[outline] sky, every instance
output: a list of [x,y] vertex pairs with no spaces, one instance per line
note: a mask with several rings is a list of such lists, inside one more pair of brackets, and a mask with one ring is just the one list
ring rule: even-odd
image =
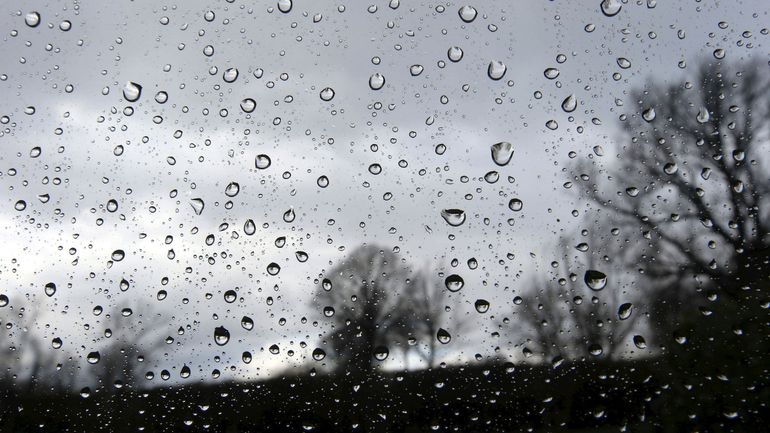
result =
[[[537,275],[560,276],[549,264],[561,256],[557,239],[590,227],[590,202],[564,186],[574,161],[593,158],[596,144],[605,148],[604,167],[618,163],[624,138],[617,118],[641,111],[627,99],[630,91],[651,82],[676,83],[691,79],[696,64],[723,48],[727,62],[766,58],[770,4],[764,1],[626,1],[614,17],[603,14],[598,1],[476,2],[476,19],[465,23],[458,12],[466,3],[295,1],[285,14],[275,2],[187,1],[169,4],[141,0],[118,2],[29,2],[7,5],[0,21],[2,32],[0,79],[0,226],[6,247],[0,250],[0,288],[13,302],[0,310],[0,323],[18,323],[19,307],[40,312],[28,330],[49,349],[54,336],[65,341],[61,353],[74,354],[73,362],[84,366],[86,354],[108,343],[102,333],[106,317],[92,314],[97,304],[113,315],[128,307],[135,312],[116,335],[128,338],[153,317],[161,318],[146,338],[175,337],[174,343],[148,361],[149,369],[178,371],[184,363],[191,366],[195,380],[206,380],[211,369],[237,365],[227,379],[264,377],[304,364],[327,330],[313,297],[325,272],[363,242],[394,250],[415,266],[429,268],[439,284],[450,273],[462,274],[467,287],[449,297],[456,305],[446,329],[463,316],[467,323],[440,354],[448,362],[462,362],[477,354],[494,358],[497,346],[516,339],[515,330],[498,328],[502,318],[512,316],[512,297],[529,291],[528,283]],[[511,142],[515,151],[509,164],[497,167],[490,155],[491,144]],[[466,221],[452,228],[441,217],[441,209],[463,209]],[[214,345],[213,328],[224,325],[233,336],[227,346]],[[487,75],[490,61],[502,61],[507,72],[497,81]],[[123,92],[129,82],[142,86],[138,100],[129,102]],[[489,299],[490,311],[482,317],[472,309],[476,298]],[[571,94],[577,99],[577,109],[567,114],[561,104]],[[247,332],[238,325],[245,314],[255,320],[255,329]],[[269,155],[271,165],[261,170],[255,166],[256,155]],[[384,87],[374,90],[369,83],[374,73],[385,77]],[[226,290],[235,289],[240,299],[229,305],[222,297]],[[524,202],[521,211],[512,211],[507,204],[515,197]],[[244,349],[255,354],[251,365],[239,361]],[[231,181],[241,186],[233,198],[224,193]],[[257,103],[249,114],[240,107],[246,97]],[[257,225],[253,236],[243,232],[249,218]],[[492,169],[500,173],[496,184],[483,179]],[[53,297],[43,293],[48,281],[58,286]],[[270,262],[281,265],[277,276],[265,272]],[[205,203],[199,215],[190,203],[194,198]],[[449,58],[454,46],[463,52],[458,62]],[[126,252],[123,261],[110,260],[115,250]],[[266,351],[273,343],[282,347],[279,356]],[[331,101],[320,97],[326,87],[334,90]],[[479,261],[476,271],[466,268],[469,257]],[[291,208],[297,216],[289,223],[282,216]],[[307,252],[308,261],[298,262],[295,251]],[[559,70],[555,79],[545,77],[547,68]],[[422,66],[419,76],[409,73],[413,64]],[[280,235],[287,239],[283,249],[274,244]],[[318,177],[327,176],[328,187],[319,187]],[[131,284],[128,290],[118,288],[123,278]],[[107,210],[109,200],[117,202],[117,211]],[[160,289],[169,293],[163,301],[156,299]],[[402,367],[394,354],[388,366]],[[502,355],[519,360],[518,350]]]

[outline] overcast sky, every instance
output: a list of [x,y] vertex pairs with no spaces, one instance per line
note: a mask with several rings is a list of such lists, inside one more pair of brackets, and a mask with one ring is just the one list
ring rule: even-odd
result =
[[[19,306],[42,311],[32,330],[50,349],[50,339],[60,337],[77,362],[104,343],[102,317],[91,314],[97,304],[114,313],[131,306],[137,316],[160,315],[164,325],[152,335],[173,335],[178,341],[148,367],[176,371],[186,362],[199,380],[214,368],[239,367],[228,378],[257,377],[304,361],[327,328],[310,324],[320,316],[312,298],[322,274],[362,242],[399,250],[409,262],[441,272],[462,274],[467,286],[454,296],[461,306],[455,314],[466,315],[478,297],[492,301],[488,315],[469,315],[472,324],[447,347],[444,359],[458,361],[474,355],[493,356],[499,341],[490,336],[533,274],[556,272],[547,264],[559,258],[558,237],[586,227],[587,202],[562,186],[569,178],[570,151],[586,159],[597,144],[605,147],[608,166],[619,156],[613,150],[624,138],[618,128],[618,116],[639,111],[626,100],[630,90],[650,80],[675,84],[691,78],[698,61],[724,48],[727,62],[767,57],[768,1],[627,1],[616,16],[604,16],[597,1],[476,2],[477,18],[466,24],[457,13],[463,3],[372,2],[295,1],[287,14],[271,2],[141,2],[23,2],[24,10],[7,3],[2,19],[0,125],[0,226],[5,247],[0,250],[0,292],[9,295],[16,310],[0,309],[0,322],[13,322]],[[496,167],[490,155],[490,144],[512,142],[515,154],[508,166]],[[465,210],[465,224],[451,228],[439,214],[445,207]],[[214,345],[213,328],[228,327],[233,340],[223,348]],[[495,82],[486,73],[491,60],[504,62],[506,74]],[[122,90],[130,80],[143,88],[137,102],[127,101]],[[577,110],[566,114],[560,104],[571,94],[577,98]],[[238,325],[243,314],[255,319],[256,329],[248,333]],[[227,305],[222,293],[236,287],[242,300]],[[386,77],[383,88],[372,91],[369,82],[374,73]],[[256,359],[248,367],[239,362],[242,350],[252,350]],[[240,193],[230,199],[224,190],[231,181],[240,184]],[[270,167],[255,169],[256,155],[269,155]],[[500,180],[492,185],[483,179],[488,171],[499,170]],[[251,114],[240,109],[245,97],[257,102]],[[199,197],[206,204],[199,216],[189,203]],[[24,23],[31,11],[40,13],[36,28]],[[281,266],[279,275],[269,276],[265,268],[273,261]],[[124,249],[126,259],[111,264],[111,252]],[[243,233],[247,218],[257,224],[254,236]],[[464,52],[457,63],[448,59],[451,46]],[[512,197],[524,202],[519,213],[507,208]],[[58,292],[48,298],[42,287],[54,281]],[[224,79],[229,67],[239,71],[233,83]],[[335,95],[327,102],[319,96],[329,86]],[[295,259],[297,249],[310,255],[304,264]],[[558,78],[545,78],[546,68],[558,68]],[[292,223],[282,220],[288,208],[297,214]],[[278,357],[266,351],[273,343],[283,349]],[[470,271],[465,264],[473,256],[480,268]],[[118,290],[122,278],[131,282],[127,292]],[[411,65],[422,65],[421,75],[410,75]],[[325,189],[316,184],[322,174],[330,181]],[[285,248],[274,246],[278,236],[286,236]],[[160,90],[168,95],[165,104],[155,101]],[[106,210],[111,198],[119,204],[116,212]],[[169,293],[164,301],[155,298],[161,288]],[[370,173],[371,164],[380,164],[380,174]],[[204,242],[210,233],[217,238],[212,246]],[[631,66],[622,69],[618,58],[626,58]]]

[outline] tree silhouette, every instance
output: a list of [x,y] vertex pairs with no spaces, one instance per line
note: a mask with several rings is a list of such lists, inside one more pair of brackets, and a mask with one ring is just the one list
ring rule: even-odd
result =
[[[700,420],[717,423],[725,419],[720,413],[741,413],[768,394],[760,385],[769,348],[767,327],[768,313],[767,293],[770,286],[770,179],[767,168],[770,151],[770,71],[766,63],[750,62],[733,65],[708,60],[699,66],[692,80],[678,86],[654,83],[632,92],[630,102],[636,112],[620,116],[627,141],[618,153],[618,161],[600,167],[595,160],[578,168],[575,179],[592,179],[583,192],[596,206],[603,225],[619,229],[619,243],[633,259],[628,262],[639,277],[639,283],[648,300],[653,337],[664,353],[672,375],[687,389],[696,383],[706,395],[719,396],[719,404],[703,406]],[[765,391],[743,395],[758,386]],[[684,420],[692,404],[679,415]],[[693,396],[682,396],[681,403]],[[717,405],[719,409],[706,413]]]
[[373,245],[362,245],[353,251],[341,262],[326,273],[314,303],[320,306],[331,323],[331,328],[324,340],[332,347],[337,369],[354,374],[364,374],[373,370],[378,360],[382,360],[393,350],[400,348],[405,352],[409,350],[410,345],[433,330],[434,324],[439,318],[440,301],[433,291],[427,292],[428,288],[424,274],[415,273],[407,262],[395,253]]
[[[523,334],[526,340],[523,350],[526,357],[537,355],[553,363],[568,359],[583,359],[600,356],[614,360],[622,355],[624,350],[631,342],[628,337],[632,331],[641,327],[638,313],[626,308],[637,303],[635,294],[626,293],[616,284],[611,284],[599,291],[593,291],[585,285],[583,276],[587,270],[604,268],[599,264],[595,253],[576,253],[575,248],[567,243],[567,237],[563,236],[559,243],[561,262],[556,261],[561,277],[551,279],[539,275],[528,282],[528,292],[515,302],[516,326],[521,328],[523,323]],[[600,249],[602,241],[594,238],[590,245],[595,249]],[[629,315],[621,314],[620,310],[630,311]]]

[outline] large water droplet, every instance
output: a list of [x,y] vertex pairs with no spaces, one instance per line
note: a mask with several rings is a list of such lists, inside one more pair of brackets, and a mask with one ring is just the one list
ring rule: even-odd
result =
[[323,349],[319,348],[315,348],[312,353],[312,357],[315,361],[319,361],[323,360],[326,356],[326,352]]
[[369,81],[369,85],[372,90],[378,90],[382,88],[384,86],[385,82],[385,78],[382,74],[378,73],[374,73],[376,74],[371,75]]
[[200,198],[194,198],[190,200],[190,204],[194,211],[196,215],[201,215],[204,209],[205,205],[204,201]]
[[600,4],[601,11],[605,16],[610,17],[614,16],[619,13],[622,7],[620,0],[602,0]]
[[415,65],[410,66],[410,74],[413,76],[418,76],[423,72],[424,68],[423,66],[418,64],[413,64]]
[[383,361],[386,360],[389,354],[389,350],[387,347],[383,346],[377,346],[373,351],[373,355],[375,359],[379,361]]
[[710,117],[708,110],[704,107],[700,108],[698,113],[696,117],[697,122],[703,124],[709,121]]
[[219,326],[214,329],[214,340],[217,345],[222,346],[226,345],[229,341],[230,335],[229,331],[223,326]]
[[477,15],[477,10],[473,6],[467,5],[460,8],[458,12],[459,15],[462,20],[467,23],[474,21]]
[[576,109],[577,105],[577,100],[574,94],[572,94],[565,98],[562,103],[561,106],[564,111],[568,113],[572,112]]
[[451,341],[451,337],[450,333],[446,330],[442,328],[440,328],[437,332],[436,339],[442,344],[447,344]]
[[279,10],[283,13],[287,13],[291,11],[293,5],[292,0],[278,0],[278,1],[277,5]]
[[228,68],[223,72],[223,76],[222,77],[225,82],[230,83],[231,83],[237,80],[239,73],[238,69],[236,68]]
[[523,201],[517,198],[514,198],[509,201],[508,207],[513,211],[517,212],[522,210],[523,208]]
[[619,306],[618,312],[618,316],[620,320],[624,320],[628,319],[631,315],[633,310],[633,305],[630,303],[623,303],[623,304]]
[[113,251],[113,253],[111,255],[112,260],[118,262],[116,261],[120,261],[124,259],[125,255],[124,251],[120,249]]
[[486,313],[488,310],[490,305],[488,301],[484,299],[477,299],[474,304],[474,306],[477,312],[482,313]]
[[643,111],[642,116],[644,120],[648,122],[652,122],[655,118],[656,117],[656,113],[654,107],[651,107]]
[[39,13],[35,11],[30,11],[32,12],[28,12],[25,16],[25,22],[28,26],[33,28],[38,26],[40,22],[40,15]]
[[241,326],[246,330],[251,330],[254,328],[254,324],[253,319],[247,316],[243,316],[241,320]]
[[455,62],[459,62],[462,58],[464,54],[462,49],[461,48],[457,46],[453,46],[448,49],[447,55],[450,61]]
[[595,270],[586,270],[584,277],[584,281],[589,288],[596,291],[602,290],[606,286],[607,282],[607,278],[605,274],[599,271]]
[[225,190],[225,192],[226,196],[230,197],[234,197],[239,193],[240,187],[238,183],[236,182],[230,182],[227,186]]
[[244,229],[243,229],[245,234],[250,236],[254,234],[256,231],[256,226],[253,220],[248,218],[244,224]]
[[256,156],[255,161],[255,165],[257,169],[267,169],[271,164],[271,160],[269,156],[265,154],[260,154]]
[[441,211],[441,215],[446,222],[451,226],[456,227],[461,225],[465,222],[466,218],[465,211],[458,209],[445,209]]
[[510,161],[513,155],[514,151],[511,143],[507,142],[499,142],[492,145],[491,148],[491,153],[493,161],[499,166],[503,166],[507,165]]
[[295,217],[295,213],[293,209],[294,208],[291,208],[284,212],[283,216],[283,220],[288,223],[290,223],[294,221]]
[[50,297],[52,297],[56,292],[56,287],[55,283],[51,282],[50,282],[45,285],[44,290],[45,294]]
[[86,359],[89,364],[97,364],[100,360],[100,353],[97,351],[93,351],[88,354]]
[[506,74],[507,69],[506,65],[501,61],[494,60],[489,63],[488,68],[488,75],[491,79],[496,81],[501,79]]
[[324,101],[330,101],[334,98],[335,94],[335,92],[331,87],[327,87],[323,89],[322,89],[320,93],[320,98]]
[[240,103],[240,107],[244,113],[250,113],[254,111],[256,107],[256,102],[254,99],[250,98],[244,98]]
[[464,285],[464,281],[462,277],[456,274],[452,274],[445,278],[445,287],[451,292],[456,292],[462,289]]
[[126,100],[130,102],[134,102],[138,100],[141,96],[142,86],[134,82],[128,81],[125,85],[123,89],[123,95]]

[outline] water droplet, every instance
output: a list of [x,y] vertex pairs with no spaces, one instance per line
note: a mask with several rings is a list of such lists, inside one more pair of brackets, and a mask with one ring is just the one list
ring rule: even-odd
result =
[[273,276],[277,275],[280,271],[280,267],[277,263],[273,262],[267,266],[267,273],[272,276]]
[[244,113],[250,113],[254,111],[256,107],[256,102],[254,99],[250,98],[244,98],[240,103],[240,107]]
[[25,21],[26,25],[33,28],[38,26],[40,22],[40,18],[41,18],[39,13],[35,11],[30,11],[32,12],[28,12],[25,16]]
[[588,287],[592,290],[597,291],[602,290],[606,286],[607,282],[607,278],[605,274],[599,271],[595,270],[586,270],[584,277],[584,281]]
[[485,181],[491,184],[492,184],[496,183],[499,179],[499,173],[496,171],[490,171],[484,175],[484,177]]
[[293,209],[294,208],[291,208],[284,212],[283,216],[283,220],[288,223],[290,223],[294,221],[295,217],[295,213]]
[[225,327],[219,326],[214,329],[214,340],[217,345],[222,346],[226,345],[229,341],[230,337],[230,333]]
[[60,349],[63,345],[62,339],[58,337],[54,337],[56,338],[53,338],[51,343],[53,348],[56,349]]
[[577,100],[574,94],[572,94],[565,98],[562,103],[561,106],[564,111],[568,113],[572,112],[576,109],[577,105]]
[[445,278],[445,287],[451,292],[457,292],[462,289],[464,285],[464,281],[462,277],[456,274],[452,274]]
[[501,61],[494,60],[489,63],[488,68],[488,75],[491,79],[496,81],[501,79],[506,74],[507,68],[505,64]]
[[205,205],[204,201],[200,198],[194,198],[190,200],[190,204],[196,215],[201,215],[204,209]]
[[323,309],[323,315],[326,317],[333,317],[335,313],[335,309],[333,307],[329,306],[325,306]]
[[477,312],[482,313],[486,313],[489,309],[490,304],[487,300],[481,299],[477,299],[474,304],[474,306]]
[[467,23],[474,21],[477,15],[477,10],[473,6],[467,5],[460,8],[458,12],[459,15],[462,20]]
[[617,15],[620,11],[622,7],[620,0],[602,0],[600,4],[601,11],[605,16],[610,17]]
[[651,107],[643,111],[642,116],[644,120],[648,122],[652,122],[655,118],[656,117],[656,113],[654,107]]
[[696,117],[697,122],[703,124],[708,122],[710,118],[710,116],[708,111],[705,107],[701,107],[703,108],[700,108],[698,113]]
[[451,336],[448,331],[442,328],[440,328],[437,332],[436,339],[442,344],[448,344],[451,340]]
[[303,251],[296,251],[295,254],[295,256],[298,261],[298,262],[303,263],[307,261],[309,257],[307,253]]
[[55,283],[51,282],[50,282],[45,285],[44,290],[45,294],[50,297],[52,297],[56,292],[56,287]]
[[389,350],[387,347],[383,346],[379,346],[374,348],[373,353],[374,358],[379,361],[383,361],[386,360],[389,355]]
[[60,30],[64,31],[68,31],[71,29],[72,25],[70,21],[68,20],[63,20],[59,25]]
[[639,193],[639,189],[635,187],[630,187],[626,189],[626,194],[631,197],[637,197]]
[[510,161],[513,155],[514,151],[510,142],[499,142],[492,145],[491,148],[491,152],[493,161],[499,166],[503,166],[507,165]]
[[238,183],[236,182],[230,182],[225,189],[225,195],[229,197],[235,197],[239,193],[240,187]]
[[678,170],[678,167],[676,163],[672,162],[665,164],[663,169],[666,174],[671,175],[675,174]]
[[523,203],[520,199],[516,198],[514,198],[509,201],[508,207],[513,211],[517,211],[515,212],[521,211],[523,207]]
[[323,349],[319,348],[315,348],[312,353],[312,357],[315,361],[319,361],[323,360],[326,356],[326,352]]
[[15,203],[14,208],[14,209],[18,211],[21,211],[25,210],[27,205],[25,201],[23,200],[19,200]]
[[116,261],[120,261],[124,259],[125,255],[124,251],[120,249],[113,251],[113,253],[111,255],[112,260],[118,262]]
[[590,354],[594,356],[598,356],[602,354],[603,352],[603,348],[598,344],[591,344],[588,349]]
[[627,69],[631,67],[631,63],[627,58],[621,57],[617,59],[617,63],[619,67],[623,69]]
[[380,90],[385,84],[385,77],[379,73],[374,73],[376,74],[371,75],[369,79],[369,85],[372,90]]
[[230,289],[225,292],[223,296],[226,303],[232,303],[236,301],[237,297],[235,290]]
[[635,346],[639,349],[646,349],[647,345],[645,340],[643,336],[639,335],[635,335],[633,338],[633,342]]
[[271,164],[271,160],[269,156],[265,154],[260,154],[256,156],[255,161],[255,165],[257,169],[267,169]]
[[410,74],[413,76],[418,76],[423,72],[424,68],[423,66],[418,64],[413,64],[415,65],[410,66]]
[[254,326],[254,324],[253,319],[247,316],[243,316],[241,320],[241,326],[246,330],[252,330]]
[[0,296],[0,307],[4,307],[8,305],[10,300],[9,299],[7,295],[3,294],[1,295]]
[[100,353],[97,351],[93,351],[88,354],[86,359],[89,364],[97,364],[100,360]]
[[724,49],[722,48],[717,48],[719,49],[715,49],[713,53],[714,58],[720,60],[724,58],[726,53]]
[[632,314],[633,306],[631,303],[623,303],[623,304],[619,306],[618,312],[618,316],[620,320],[624,320],[628,319],[631,315]]
[[558,77],[560,73],[560,71],[556,68],[546,68],[544,72],[544,76],[549,79],[554,79]]
[[335,92],[331,87],[327,87],[323,89],[322,89],[320,93],[320,98],[324,101],[330,101],[334,98],[335,94]]
[[462,59],[463,55],[464,54],[462,49],[461,48],[457,46],[453,46],[448,49],[447,55],[450,61],[454,62],[458,62]]
[[142,86],[134,82],[128,81],[125,85],[123,89],[123,95],[126,100],[130,102],[134,102],[138,100],[141,96]]
[[326,188],[329,184],[329,180],[327,176],[323,175],[317,179],[317,185],[322,188]]
[[464,211],[459,209],[445,209],[441,211],[441,215],[443,218],[450,226],[455,227],[462,225],[466,221],[466,216]]
[[253,235],[256,231],[256,226],[253,220],[248,218],[244,224],[244,228],[243,229],[245,234],[250,236]]
[[280,349],[278,345],[277,344],[273,344],[268,349],[271,354],[276,355],[280,353]]
[[278,0],[278,1],[277,5],[279,10],[283,13],[287,13],[291,11],[293,4],[292,5],[292,0]]
[[222,77],[225,82],[230,83],[231,83],[237,80],[239,73],[238,69],[236,68],[227,68],[223,73]]
[[368,167],[368,171],[372,174],[375,175],[379,175],[382,171],[382,167],[377,163],[373,163]]
[[548,120],[545,125],[548,129],[553,130],[559,129],[558,128],[558,124],[555,120],[551,119],[553,120]]

